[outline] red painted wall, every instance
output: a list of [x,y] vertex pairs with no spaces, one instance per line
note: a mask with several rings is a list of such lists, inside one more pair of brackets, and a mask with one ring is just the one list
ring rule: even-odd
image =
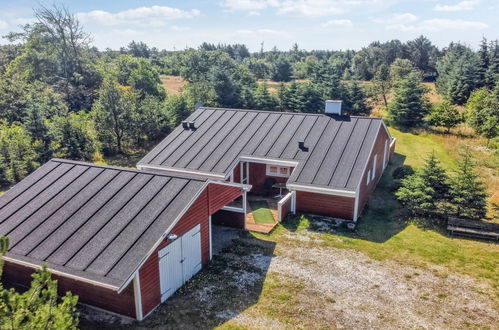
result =
[[[387,131],[382,127],[381,127],[376,139],[374,147],[369,159],[368,164],[364,173],[362,177],[359,189],[359,193],[358,216],[360,217],[363,209],[370,195],[372,194],[384,171],[383,166],[383,157],[385,145],[385,141],[388,140],[388,148],[390,148],[390,138]],[[367,176],[369,172],[373,168],[374,158],[377,153],[377,158],[376,173],[374,179],[367,185]],[[387,162],[394,151],[394,144],[392,148],[393,149],[389,149]]]
[[345,219],[352,219],[355,206],[355,198],[331,195],[322,194],[299,191],[296,191],[296,196],[297,200],[296,204],[296,208],[298,212],[334,217]]
[[[225,185],[211,184],[208,187],[197,199],[172,230],[171,232],[179,237],[198,224],[201,224],[201,238],[202,260],[203,266],[208,263],[210,255],[209,228],[209,216],[241,195],[241,189],[238,187],[233,187]],[[143,316],[145,316],[161,303],[159,264],[158,252],[168,244],[168,240],[166,238],[155,251],[150,256],[141,268],[139,272],[142,301]]]
[[[58,293],[63,296],[67,291],[71,291],[75,295],[79,295],[79,302],[91,305],[123,315],[136,318],[135,307],[133,282],[120,294],[110,289],[65,277],[53,274],[52,277],[58,281]],[[9,286],[22,287],[28,287],[32,279],[31,276],[35,269],[10,262],[5,262],[2,281]]]
[[[249,183],[252,187],[251,191],[254,192],[261,193],[264,188],[265,180],[269,177],[273,178],[277,182],[287,182],[288,178],[284,177],[268,176],[266,174],[266,164],[254,163],[250,163],[249,168]],[[275,190],[278,192],[278,189]],[[285,193],[283,190],[283,194]]]

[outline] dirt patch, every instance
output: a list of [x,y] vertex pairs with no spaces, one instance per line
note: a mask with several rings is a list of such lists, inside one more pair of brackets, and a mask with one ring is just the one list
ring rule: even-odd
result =
[[182,89],[186,84],[186,82],[179,76],[174,76],[162,75],[161,78],[162,83],[167,92],[168,95],[177,95],[181,93]]
[[432,328],[494,327],[499,321],[497,293],[489,284],[464,276],[449,273],[446,269],[436,266],[424,268],[404,265],[389,260],[377,261],[358,251],[323,246],[320,239],[322,234],[307,230],[286,233],[285,239],[277,243],[253,237],[246,233],[230,245],[203,270],[143,322],[124,326],[140,329],[210,329],[215,327],[263,329],[314,328]]

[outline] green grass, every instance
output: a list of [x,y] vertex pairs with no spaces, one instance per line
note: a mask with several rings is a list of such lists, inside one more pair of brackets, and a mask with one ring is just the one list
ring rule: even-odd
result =
[[[341,229],[321,234],[322,244],[339,248],[354,249],[365,253],[374,259],[381,260],[388,259],[405,264],[428,268],[437,265],[443,267],[442,277],[452,273],[464,274],[480,280],[488,281],[494,288],[499,289],[499,245],[495,243],[448,237],[442,225],[407,220],[407,215],[402,207],[394,197],[395,185],[391,175],[394,169],[403,164],[420,167],[429,153],[434,152],[446,168],[453,169],[458,158],[458,148],[448,148],[440,135],[429,133],[414,134],[390,128],[391,134],[397,138],[396,152],[364,211],[354,232]],[[282,222],[270,236],[255,234],[261,239],[269,239],[275,241],[286,240],[288,231],[316,230],[313,221],[305,216],[298,216]],[[486,178],[489,189],[498,189],[489,185],[497,179],[497,166],[493,177]],[[491,155],[487,166],[495,167],[497,155]]]
[[254,216],[255,223],[260,224],[270,223],[274,223],[276,221],[275,220],[270,210],[267,202],[265,201],[250,201],[249,203],[252,210],[253,218]]

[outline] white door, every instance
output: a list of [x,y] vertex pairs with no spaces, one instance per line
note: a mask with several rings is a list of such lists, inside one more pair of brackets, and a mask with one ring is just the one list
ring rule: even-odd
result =
[[182,236],[182,251],[183,279],[185,283],[187,281],[200,270],[202,266],[201,261],[201,247],[200,230],[200,226],[198,225],[192,229],[188,232]]
[[159,251],[159,259],[161,298],[162,302],[167,299],[188,280],[200,270],[202,266],[201,261],[201,252],[200,225],[197,225],[186,233]]
[[182,255],[182,246],[181,241],[178,239],[172,242],[159,252],[160,283],[161,293],[161,302],[165,301],[168,298],[178,289],[183,285],[183,274],[181,265]]

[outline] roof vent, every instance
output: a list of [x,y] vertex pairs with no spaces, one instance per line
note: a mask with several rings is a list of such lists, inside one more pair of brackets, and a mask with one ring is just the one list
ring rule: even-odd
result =
[[192,121],[187,124],[189,124],[189,128],[193,130],[195,130],[196,126],[195,128],[195,122]]
[[325,112],[326,114],[330,114],[341,115],[342,113],[341,106],[342,108],[342,101],[340,100],[326,100],[325,103]]
[[189,127],[189,123],[186,121],[182,121],[182,126],[184,129],[188,129]]
[[300,150],[304,151],[308,151],[308,149],[309,148],[305,147],[305,142],[303,141],[298,141],[298,146]]

